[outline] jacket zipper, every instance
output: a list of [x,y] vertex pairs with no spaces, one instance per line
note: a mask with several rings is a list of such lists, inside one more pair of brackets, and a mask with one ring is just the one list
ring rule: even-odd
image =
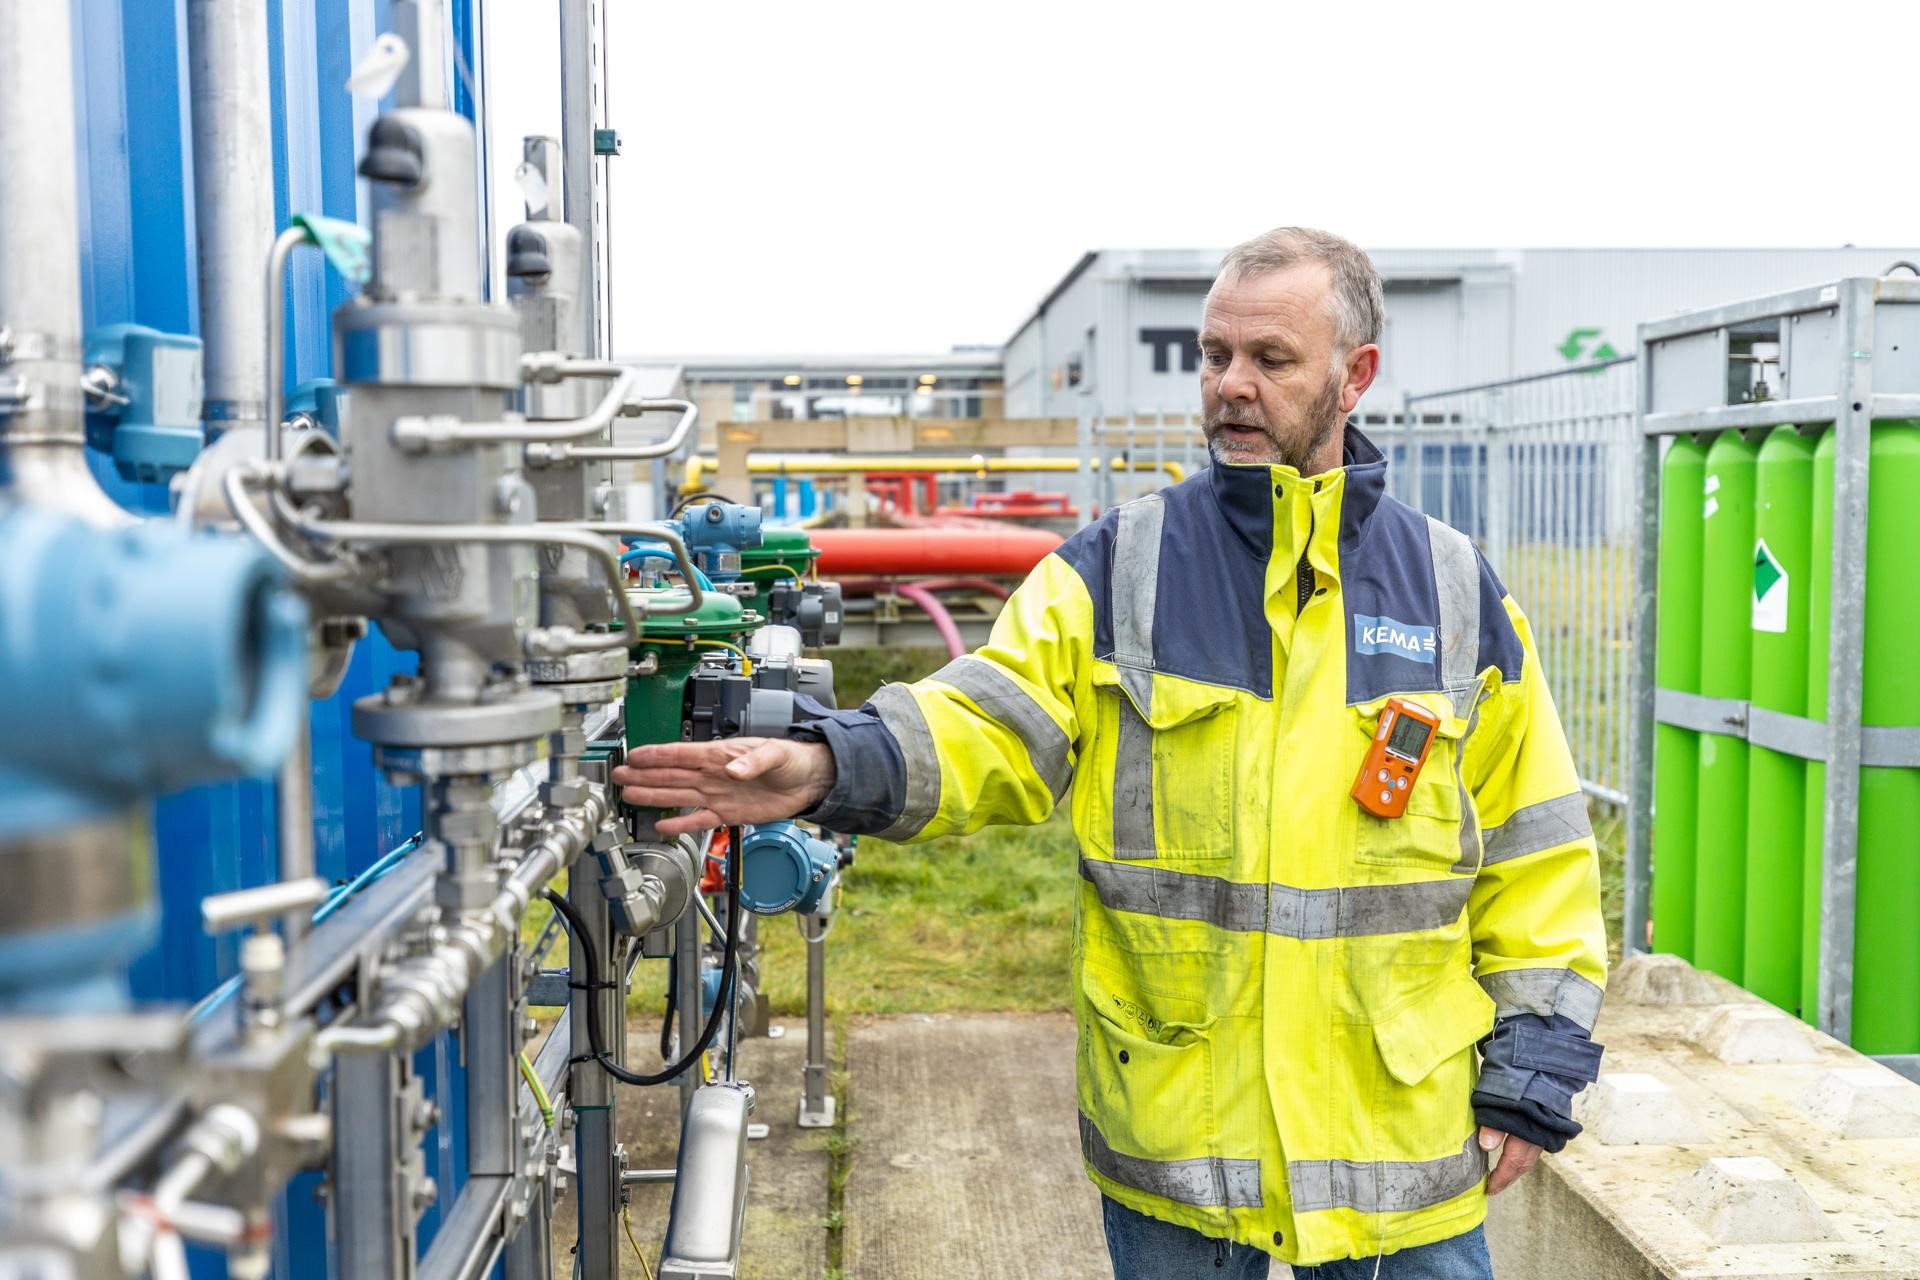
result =
[[[1316,525],[1316,517],[1310,512],[1310,520],[1308,537],[1301,553],[1296,570],[1298,593],[1296,617],[1303,613],[1314,592],[1316,584],[1316,574],[1308,559],[1308,552]],[[1315,479],[1313,489],[1316,494],[1320,488],[1320,481]]]

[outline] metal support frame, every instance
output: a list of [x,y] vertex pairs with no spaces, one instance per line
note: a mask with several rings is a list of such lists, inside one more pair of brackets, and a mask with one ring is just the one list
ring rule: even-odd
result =
[[[1651,881],[1654,726],[1658,721],[1738,736],[1828,765],[1822,807],[1821,933],[1817,1021],[1822,1030],[1845,1042],[1851,1039],[1860,767],[1920,767],[1920,730],[1861,727],[1871,425],[1877,419],[1920,417],[1920,374],[1903,361],[1881,372],[1892,392],[1875,392],[1876,325],[1894,308],[1920,307],[1920,281],[1860,277],[1643,324],[1638,331],[1642,365],[1636,425],[1641,437],[1634,676],[1632,751],[1624,950],[1645,951]],[[1655,687],[1655,657],[1661,436],[1821,421],[1833,423],[1836,446],[1827,715],[1823,723],[1720,700],[1692,698]],[[1804,394],[1750,404],[1723,405],[1728,330],[1736,326],[1808,319],[1789,377],[1799,376]]]
[[835,1121],[836,1099],[831,1091],[825,1016],[825,940],[828,930],[827,921],[820,917],[802,917],[800,921],[807,948],[807,1047],[797,1124],[801,1128],[831,1128]]

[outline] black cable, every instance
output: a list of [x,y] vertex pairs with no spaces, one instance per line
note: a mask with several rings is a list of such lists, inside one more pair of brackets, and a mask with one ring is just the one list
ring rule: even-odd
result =
[[659,1038],[659,1055],[664,1063],[671,1053],[671,1033],[677,1005],[677,966],[678,958],[677,954],[668,956],[668,980],[665,1007]]
[[668,518],[671,519],[678,516],[689,506],[702,501],[711,501],[735,505],[731,499],[715,491],[701,490],[683,497],[671,510]]
[[[726,932],[720,994],[696,1044],[677,1062],[652,1075],[634,1073],[618,1065],[607,1051],[598,998],[587,1000],[587,1030],[592,1056],[607,1073],[620,1082],[643,1087],[667,1083],[695,1065],[712,1044],[730,1000],[737,960],[736,938],[739,931],[740,899],[740,827],[730,827],[730,855],[728,860]],[[590,975],[599,971],[599,962],[584,920],[576,908],[561,895],[550,889],[543,894],[568,924],[569,930]],[[583,985],[590,991],[612,984],[589,982]]]

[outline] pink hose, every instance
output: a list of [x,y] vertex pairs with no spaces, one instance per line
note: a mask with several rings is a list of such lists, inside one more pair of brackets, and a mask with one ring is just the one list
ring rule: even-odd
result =
[[[961,578],[938,578],[916,579],[917,585],[933,591],[966,590],[990,594],[1004,601],[1010,596],[1010,588],[989,578],[965,577]],[[873,578],[851,578],[841,580],[843,594],[847,596],[873,595],[896,589],[894,580]]]
[[951,657],[957,658],[966,654],[968,649],[953,618],[942,603],[924,583],[907,582],[898,584],[895,589],[899,595],[913,602],[927,614],[946,643]]

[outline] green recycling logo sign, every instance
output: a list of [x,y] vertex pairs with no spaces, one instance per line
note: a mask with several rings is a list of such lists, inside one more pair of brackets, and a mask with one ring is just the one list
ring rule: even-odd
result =
[[1786,633],[1790,583],[1788,574],[1763,538],[1757,541],[1753,565],[1753,586],[1751,624],[1753,630],[1774,633]]
[[1598,362],[1617,358],[1618,352],[1604,336],[1601,328],[1573,328],[1556,350],[1570,363]]

